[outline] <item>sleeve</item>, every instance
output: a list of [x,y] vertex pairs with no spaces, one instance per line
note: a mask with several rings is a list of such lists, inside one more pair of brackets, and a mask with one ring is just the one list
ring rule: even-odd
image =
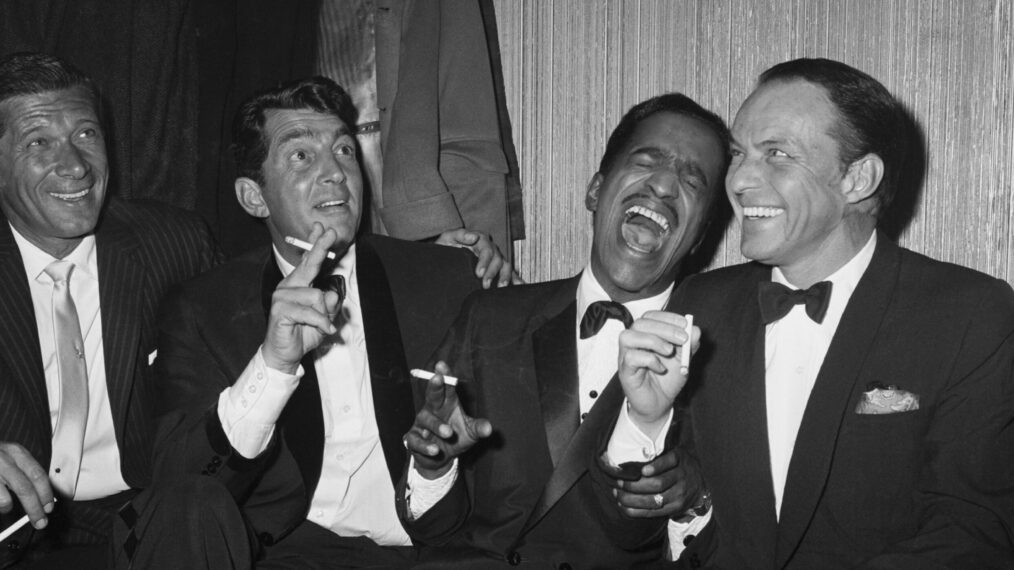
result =
[[410,456],[405,496],[408,506],[410,518],[414,520],[422,516],[444,497],[449,493],[457,479],[458,473],[458,459],[454,459],[448,472],[435,479],[427,479],[418,473],[414,466],[414,457]]
[[303,372],[302,365],[293,376],[267,367],[259,348],[253,359],[234,384],[221,393],[218,400],[217,413],[224,431],[233,449],[237,450],[243,457],[254,458],[267,448],[278,418],[298,384]]

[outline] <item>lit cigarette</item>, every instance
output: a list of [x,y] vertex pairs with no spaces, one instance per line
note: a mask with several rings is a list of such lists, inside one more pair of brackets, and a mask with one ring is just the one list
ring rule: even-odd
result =
[[[26,514],[0,533],[0,542],[4,541],[24,526],[29,523],[29,516]],[[55,503],[56,499],[54,498],[53,502]]]
[[[309,251],[312,249],[313,245],[307,242],[291,236],[285,237],[285,242],[296,247],[304,250],[305,251]],[[327,258],[332,260],[336,259],[335,253],[329,250],[326,255]]]
[[688,338],[687,343],[682,346],[681,355],[681,373],[685,376],[688,374],[691,355],[693,320],[693,315],[688,314],[685,316],[686,322],[686,331]]
[[[410,373],[415,377],[424,380],[430,380],[436,375],[432,372],[420,369],[412,369]],[[459,383],[456,377],[448,375],[443,375],[444,384],[451,386],[455,386]]]

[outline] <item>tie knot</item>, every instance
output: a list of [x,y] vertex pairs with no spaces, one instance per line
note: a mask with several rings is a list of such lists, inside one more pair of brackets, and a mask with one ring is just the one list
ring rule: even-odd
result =
[[580,338],[585,339],[595,335],[601,330],[607,320],[611,318],[616,319],[622,322],[625,328],[629,328],[633,321],[631,314],[623,305],[614,301],[597,301],[589,305],[582,319],[580,327]]
[[791,311],[792,307],[800,304],[804,305],[807,315],[816,323],[822,323],[828,308],[832,286],[832,282],[824,281],[817,283],[806,289],[798,290],[793,290],[779,283],[768,281],[759,283],[758,291],[758,300],[760,307],[762,319],[766,325],[782,318]]
[[69,282],[71,274],[75,266],[72,262],[65,260],[56,260],[49,264],[43,271],[52,279],[54,283]]

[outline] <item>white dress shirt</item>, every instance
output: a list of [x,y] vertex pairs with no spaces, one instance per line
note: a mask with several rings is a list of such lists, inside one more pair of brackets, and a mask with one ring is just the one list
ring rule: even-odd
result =
[[[75,267],[70,277],[70,293],[74,301],[82,331],[88,380],[89,403],[83,451],[78,481],[74,495],[74,500],[87,500],[105,497],[129,489],[121,474],[120,456],[117,444],[106,380],[102,335],[102,325],[95,237],[90,235],[82,239],[81,243],[63,259],[73,263]],[[52,428],[55,429],[60,410],[60,383],[53,315],[53,281],[43,270],[56,259],[32,244],[11,226],[12,232],[20,252],[28,280],[39,337]]]
[[[310,504],[307,520],[343,536],[365,536],[382,545],[411,545],[410,540],[401,525],[395,510],[395,492],[380,441],[374,406],[355,262],[356,257],[354,244],[342,259],[334,273],[346,277],[347,293],[337,321],[338,333],[325,339],[315,351],[315,369],[320,390],[324,425],[324,440],[321,475]],[[260,349],[237,382],[220,394],[218,412],[225,432],[234,448],[246,457],[254,457],[267,447],[276,421],[303,374],[302,367],[292,376],[266,367]],[[288,275],[294,268],[279,255],[276,248],[275,257],[283,275]]]
[[[785,317],[766,326],[765,337],[765,363],[766,403],[770,457],[776,509],[776,515],[780,513],[786,479],[796,438],[810,394],[842,315],[849,300],[872,258],[876,242],[875,231],[865,245],[850,261],[824,280],[832,283],[831,297],[823,322],[818,324],[807,315],[803,305],[795,305]],[[789,282],[777,267],[772,269],[772,281],[783,284],[791,289],[799,289]]]

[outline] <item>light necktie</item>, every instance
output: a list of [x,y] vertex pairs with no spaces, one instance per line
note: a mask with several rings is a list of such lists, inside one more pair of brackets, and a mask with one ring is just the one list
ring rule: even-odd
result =
[[53,319],[60,384],[60,406],[52,443],[53,452],[50,467],[51,482],[57,490],[69,497],[74,497],[79,474],[88,412],[88,381],[83,339],[76,308],[70,293],[69,282],[75,264],[64,260],[56,260],[44,269],[53,281]]

